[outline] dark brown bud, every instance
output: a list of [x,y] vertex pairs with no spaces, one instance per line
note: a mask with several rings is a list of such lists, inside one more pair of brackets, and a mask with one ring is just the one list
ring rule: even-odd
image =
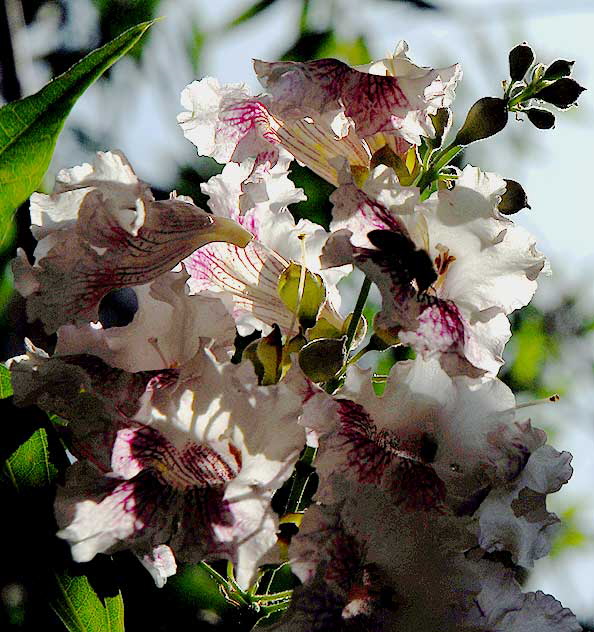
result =
[[528,119],[539,129],[550,129],[554,127],[555,123],[555,115],[547,110],[535,108],[530,108],[527,112]]
[[551,63],[544,73],[542,78],[546,80],[552,81],[563,77],[567,77],[571,74],[572,68],[575,62],[560,59]]
[[523,79],[526,73],[534,61],[534,52],[525,42],[512,49],[509,54],[509,60],[510,76],[513,81],[519,81]]
[[464,124],[458,133],[454,142],[457,145],[467,145],[471,143],[491,136],[499,132],[506,126],[508,118],[507,104],[505,100],[500,98],[484,97],[476,102],[471,108],[468,113]]
[[525,208],[531,208],[528,203],[526,194],[522,186],[518,182],[509,179],[505,179],[507,187],[505,192],[502,196],[501,200],[498,206],[498,210],[505,215],[511,215]]
[[544,101],[562,109],[567,108],[574,104],[585,89],[574,80],[568,77],[564,77],[545,87],[538,91],[533,97]]

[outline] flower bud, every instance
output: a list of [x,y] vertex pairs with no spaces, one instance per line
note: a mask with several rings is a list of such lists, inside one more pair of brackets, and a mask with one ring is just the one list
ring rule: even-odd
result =
[[491,136],[499,132],[506,126],[508,118],[507,104],[505,100],[500,98],[485,97],[480,99],[470,108],[463,126],[459,131],[454,142],[457,145],[467,145],[471,143]]
[[569,76],[571,74],[572,68],[575,62],[560,59],[551,63],[544,73],[542,78],[546,80],[552,81],[560,78]]
[[306,329],[312,327],[316,324],[317,316],[325,301],[326,295],[325,287],[321,276],[312,272],[296,263],[290,263],[279,277],[277,289],[279,296],[288,309],[296,314],[302,327]]
[[540,129],[550,129],[554,127],[555,123],[555,115],[547,110],[536,108],[531,108],[526,112],[529,119],[533,125]]
[[513,47],[509,54],[509,62],[510,76],[513,81],[521,81],[534,61],[534,53],[530,46],[525,43]]
[[509,179],[505,179],[506,185],[507,185],[505,193],[502,195],[501,200],[498,206],[498,210],[505,215],[511,215],[525,208],[531,208],[528,203],[526,194],[522,186],[518,182]]
[[314,382],[324,382],[333,378],[342,368],[346,360],[346,350],[345,345],[346,337],[342,337],[338,339],[333,338],[329,339],[320,338],[305,345],[301,350],[299,354],[299,365],[303,372]]
[[538,91],[533,97],[544,101],[562,109],[567,108],[576,103],[580,95],[585,89],[574,80],[568,77],[564,77],[545,87]]
[[282,336],[279,327],[275,324],[271,333],[267,336],[253,341],[246,347],[243,353],[243,358],[250,360],[253,363],[255,372],[258,378],[259,385],[269,385],[278,383],[283,374]]

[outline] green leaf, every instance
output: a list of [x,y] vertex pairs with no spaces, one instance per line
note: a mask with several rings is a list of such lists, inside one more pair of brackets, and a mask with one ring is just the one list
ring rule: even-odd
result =
[[38,428],[31,437],[16,449],[5,462],[0,474],[0,478],[13,484],[17,491],[28,488],[40,488],[50,486],[54,481],[58,471],[50,456],[50,446],[47,431],[43,428]]
[[0,364],[0,399],[4,399],[9,397],[13,395],[13,391],[11,382],[10,371],[4,365]]
[[32,96],[10,103],[0,109],[0,245],[9,231],[14,211],[39,185],[48,167],[58,136],[71,109],[78,99],[93,82],[121,57],[129,51],[154,21],[139,24],[127,30],[114,40],[94,51]]
[[228,29],[233,28],[242,24],[247,21],[256,16],[276,2],[276,0],[259,0],[231,21],[227,26]]
[[101,598],[95,591],[88,578],[83,575],[72,575],[66,571],[55,574],[57,590],[55,596],[51,601],[51,606],[69,632],[124,632],[124,603],[120,592]]

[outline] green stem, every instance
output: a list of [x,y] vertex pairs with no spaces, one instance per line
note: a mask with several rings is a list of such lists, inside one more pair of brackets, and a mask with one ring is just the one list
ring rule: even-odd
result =
[[278,602],[283,600],[287,600],[291,598],[293,591],[291,590],[287,590],[281,592],[265,595],[256,595],[254,599],[256,601],[259,603],[266,602]]
[[200,562],[199,565],[210,577],[213,580],[223,588],[226,594],[230,595],[245,606],[249,606],[249,599],[246,599],[243,592],[237,586],[235,582],[231,583],[208,564],[205,562]]
[[345,349],[346,347],[347,356],[350,351],[359,323],[371,286],[371,281],[366,277],[365,277],[350,321],[346,336]]
[[429,163],[429,167],[423,172],[415,184],[418,186],[421,192],[430,187],[433,182],[438,179],[440,170],[449,164],[454,157],[463,149],[463,145],[450,145],[445,148],[433,154],[432,158]]

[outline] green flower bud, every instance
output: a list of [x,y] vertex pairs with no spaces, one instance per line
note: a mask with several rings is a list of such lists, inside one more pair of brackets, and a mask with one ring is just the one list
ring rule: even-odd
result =
[[243,359],[249,359],[253,364],[260,385],[269,385],[278,383],[282,376],[283,370],[283,360],[282,337],[279,327],[275,324],[271,333],[267,336],[251,342],[245,349],[243,353]]
[[525,208],[531,208],[528,203],[526,194],[522,186],[518,182],[509,179],[505,179],[507,186],[505,193],[502,195],[501,200],[498,206],[498,210],[505,215],[511,215]]
[[346,360],[346,352],[345,345],[346,337],[342,337],[338,339],[333,338],[327,339],[322,338],[315,340],[305,345],[301,350],[299,354],[299,364],[303,372],[314,382],[325,382],[333,378],[342,368]]
[[575,62],[560,59],[551,63],[544,73],[542,79],[552,81],[560,78],[569,76],[571,74],[572,68]]
[[[290,263],[279,277],[277,289],[279,296],[289,310],[296,314],[302,327],[306,329],[315,325],[319,312],[325,301],[326,295],[325,287],[321,276],[303,268],[300,264]],[[303,280],[302,292],[300,297],[299,290]]]
[[534,68],[532,72],[531,82],[532,84],[540,80],[545,72],[545,68],[544,64],[539,64],[534,67]]
[[526,73],[534,61],[534,53],[530,46],[524,43],[513,48],[509,54],[509,62],[510,76],[513,81],[519,81],[523,79]]
[[470,108],[463,126],[459,131],[454,142],[455,145],[467,145],[471,143],[491,136],[499,132],[506,126],[508,118],[507,104],[505,100],[500,98],[485,97],[480,99]]
[[554,127],[555,123],[555,115],[547,110],[535,108],[531,108],[526,112],[529,120],[539,129],[550,129]]
[[585,89],[574,80],[568,77],[564,77],[545,87],[538,91],[534,96],[534,98],[547,102],[561,109],[565,109],[576,103],[580,95]]

